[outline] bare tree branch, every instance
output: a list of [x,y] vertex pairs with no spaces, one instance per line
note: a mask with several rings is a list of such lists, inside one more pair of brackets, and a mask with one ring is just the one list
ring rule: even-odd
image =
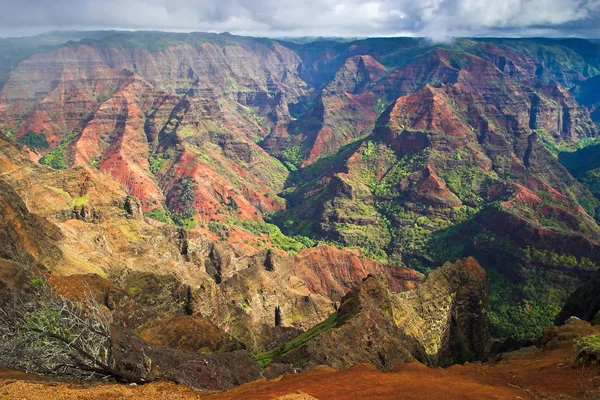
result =
[[141,378],[121,372],[112,367],[112,320],[110,312],[97,301],[88,285],[83,295],[83,301],[75,302],[63,296],[47,283],[46,279],[34,275],[31,282],[38,292],[28,297],[24,295],[10,299],[10,304],[0,309],[0,362],[10,367],[19,368],[36,373],[70,375],[83,379],[89,379],[94,376],[103,377],[114,377],[120,380],[141,383]]

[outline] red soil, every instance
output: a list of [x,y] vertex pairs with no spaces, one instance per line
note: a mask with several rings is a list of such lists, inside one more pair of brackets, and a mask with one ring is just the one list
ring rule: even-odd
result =
[[[521,350],[522,354],[496,364],[490,365],[467,364],[454,366],[447,369],[430,369],[416,362],[402,365],[391,372],[383,373],[368,365],[358,365],[343,371],[338,371],[322,368],[316,368],[307,374],[287,375],[268,382],[260,381],[247,384],[223,393],[215,394],[207,398],[216,400],[235,399],[272,399],[290,393],[302,392],[319,399],[471,399],[546,399],[550,398],[575,399],[579,394],[581,367],[572,367],[573,351],[569,344],[552,351],[533,351]],[[583,391],[588,397],[600,390],[600,366],[587,367],[583,378],[584,386]]]
[[526,348],[515,352],[503,354],[501,360],[495,363],[456,365],[446,369],[438,368],[428,368],[417,362],[401,365],[391,372],[381,372],[369,365],[357,365],[346,370],[339,371],[326,367],[316,367],[307,373],[281,376],[270,381],[260,380],[220,393],[199,393],[185,387],[171,383],[159,382],[141,386],[128,386],[116,384],[76,385],[60,382],[49,383],[48,379],[13,371],[0,369],[0,399],[41,399],[46,400],[61,399],[148,399],[167,398],[229,400],[269,400],[288,395],[290,399],[338,399],[371,399],[375,400],[400,399],[569,399],[591,399],[600,394],[600,365],[587,365],[584,369],[573,363],[574,355],[572,340],[576,337],[600,333],[600,325],[592,327],[587,323],[582,321],[557,328],[551,328],[544,333],[545,350]]

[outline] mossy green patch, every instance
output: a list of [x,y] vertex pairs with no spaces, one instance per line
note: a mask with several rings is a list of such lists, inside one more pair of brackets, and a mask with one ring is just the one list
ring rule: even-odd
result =
[[172,224],[174,223],[172,219],[171,218],[171,214],[168,210],[164,211],[158,208],[155,209],[149,212],[144,213],[145,218],[146,217],[151,218],[160,222],[168,223]]
[[88,204],[89,198],[89,193],[86,193],[86,194],[75,199],[73,201],[71,205],[73,208],[78,207],[86,206]]
[[588,336],[577,338],[573,342],[576,354],[577,360],[580,363],[596,363],[600,362],[600,334],[596,334]]
[[209,221],[208,226],[209,230],[218,236],[220,240],[225,240],[230,237],[230,232],[229,227],[225,224],[221,222],[217,221]]
[[74,132],[71,132],[64,137],[59,145],[40,159],[40,163],[47,165],[55,169],[65,169],[69,167],[70,163],[66,153],[67,148],[77,137],[78,133]]
[[291,340],[272,350],[256,354],[254,357],[255,361],[263,368],[277,361],[290,352],[300,347],[311,340],[335,326],[337,316],[337,312],[334,312],[324,321]]
[[237,226],[255,235],[267,234],[272,243],[273,247],[295,254],[299,252],[304,246],[302,242],[291,237],[284,235],[276,225],[264,222],[251,220],[231,220],[230,223],[235,226]]
[[156,174],[161,171],[165,164],[167,160],[161,156],[155,155],[150,155],[148,158],[150,172],[153,174]]

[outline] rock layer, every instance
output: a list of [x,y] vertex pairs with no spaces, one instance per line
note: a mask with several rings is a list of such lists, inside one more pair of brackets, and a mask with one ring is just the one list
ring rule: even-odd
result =
[[474,259],[470,258],[446,264],[432,272],[424,283],[413,290],[399,293],[392,292],[383,277],[371,275],[364,280],[361,285],[343,298],[331,329],[284,355],[280,361],[295,363],[307,368],[320,364],[343,369],[359,363],[367,363],[383,370],[391,370],[399,364],[416,359],[429,365],[448,365],[486,359],[490,352],[491,340],[488,328],[487,311],[488,282],[485,272]]

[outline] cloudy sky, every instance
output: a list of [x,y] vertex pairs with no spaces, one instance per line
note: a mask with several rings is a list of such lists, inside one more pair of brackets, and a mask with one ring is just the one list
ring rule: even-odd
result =
[[600,0],[293,0],[0,0],[0,36],[21,36],[56,30],[87,30],[108,29],[230,32],[236,34],[259,36],[425,36],[437,40],[460,36],[565,36],[600,37]]

